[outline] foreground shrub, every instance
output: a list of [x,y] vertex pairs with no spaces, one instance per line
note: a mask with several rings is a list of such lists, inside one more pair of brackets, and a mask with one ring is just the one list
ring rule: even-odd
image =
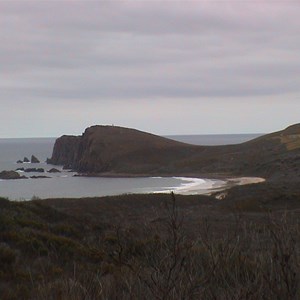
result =
[[[300,299],[299,287],[300,273],[300,259],[299,255],[300,229],[298,223],[289,223],[289,216],[284,216],[280,219],[271,215],[265,225],[257,225],[242,222],[242,216],[238,217],[235,223],[221,236],[212,230],[208,220],[203,220],[197,238],[189,238],[183,229],[184,219],[176,205],[175,195],[171,195],[171,200],[165,205],[165,216],[153,224],[146,224],[144,235],[148,239],[141,240],[125,228],[117,228],[115,236],[110,238],[110,256],[112,265],[109,280],[104,275],[100,280],[100,284],[106,291],[106,296],[101,299],[269,299]],[[138,252],[134,246],[138,245]]]
[[[293,300],[300,299],[300,226],[296,215],[279,213],[273,214],[261,213],[265,218],[258,223],[238,213],[228,221],[227,217],[222,219],[223,228],[215,226],[216,219],[202,218],[196,228],[191,228],[174,194],[160,206],[153,218],[149,218],[141,223],[110,222],[101,227],[91,223],[80,231],[77,221],[70,219],[66,221],[59,215],[52,211],[48,215],[44,207],[31,204],[32,208],[38,213],[39,218],[33,219],[25,218],[23,212],[27,207],[25,203],[17,214],[13,211],[8,211],[1,215],[2,225],[0,251],[1,276],[0,289],[1,299],[64,299],[68,300],[85,299],[159,299],[163,300],[192,299],[238,299]],[[40,218],[40,211],[53,223],[48,223]]]

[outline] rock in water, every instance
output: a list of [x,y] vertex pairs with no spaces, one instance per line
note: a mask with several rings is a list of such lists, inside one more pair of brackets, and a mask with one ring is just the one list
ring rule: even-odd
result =
[[24,157],[23,162],[27,163],[30,162],[28,158],[26,157]]
[[36,172],[43,173],[45,170],[42,168],[28,168],[23,171],[28,172]]
[[17,163],[20,164],[24,162],[22,160],[18,160]]
[[61,171],[55,168],[51,168],[48,172],[49,173],[61,173]]
[[31,157],[31,163],[40,163],[40,162],[33,154]]
[[1,172],[0,173],[0,179],[24,179],[28,177],[22,176],[17,172],[13,171],[3,171]]
[[42,175],[43,176],[38,176],[34,175],[35,176],[30,176],[30,178],[35,179],[39,179],[52,178],[48,176],[44,176]]

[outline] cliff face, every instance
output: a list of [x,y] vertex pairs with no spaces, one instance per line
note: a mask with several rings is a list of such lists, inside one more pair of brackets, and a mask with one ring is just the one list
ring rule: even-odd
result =
[[282,131],[267,135],[239,145],[219,146],[198,146],[186,144],[132,129],[109,126],[93,126],[86,129],[82,136],[63,136],[56,141],[51,159],[48,163],[63,165],[83,173],[98,173],[116,175],[203,175],[211,173],[219,173],[231,175],[241,175],[262,176],[268,178],[286,177],[300,178],[300,125],[296,124]]
[[78,158],[78,150],[81,138],[78,136],[73,136],[63,135],[63,136],[57,139],[54,146],[52,156],[51,158],[47,160],[47,163],[55,165],[63,165],[67,168],[72,168],[74,164],[75,160],[76,162]]

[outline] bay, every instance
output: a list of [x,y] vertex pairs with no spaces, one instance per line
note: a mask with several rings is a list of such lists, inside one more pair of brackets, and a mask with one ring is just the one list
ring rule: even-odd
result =
[[[60,167],[45,164],[47,157],[51,157],[53,147],[55,142],[55,138],[31,138],[17,139],[14,138],[10,139],[0,139],[0,171],[7,170],[15,170],[20,167],[29,168],[43,168],[47,171],[53,167],[60,169],[62,173],[26,173],[26,176],[34,176],[45,175],[51,178],[39,179],[5,180],[0,180],[0,196],[8,198],[12,200],[28,200],[36,197],[41,198],[53,198],[66,197],[70,198],[103,196],[130,193],[139,193],[179,191],[189,186],[194,186],[196,181],[198,186],[201,191],[201,185],[197,179],[167,177],[115,178],[107,178],[73,177],[77,173],[65,171]],[[181,141],[201,145],[215,145],[240,143],[260,135],[240,135],[193,135],[167,136],[170,138]],[[31,155],[35,155],[41,162],[37,164],[16,164],[17,160],[22,160],[25,156],[30,159]],[[203,193],[207,192],[209,181],[203,180]]]

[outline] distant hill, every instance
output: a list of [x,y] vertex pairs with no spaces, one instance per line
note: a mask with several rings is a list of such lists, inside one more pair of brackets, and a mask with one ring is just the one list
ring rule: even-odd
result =
[[98,125],[87,128],[81,136],[63,136],[57,139],[54,147],[52,157],[47,161],[52,164],[61,165],[89,175],[116,176],[176,176],[205,176],[209,177],[220,176],[261,176],[271,179],[284,179],[291,180],[300,179],[300,124],[296,124],[281,131],[265,135],[250,141],[237,145],[215,146],[199,146],[187,144],[133,129],[111,126],[102,126]]

